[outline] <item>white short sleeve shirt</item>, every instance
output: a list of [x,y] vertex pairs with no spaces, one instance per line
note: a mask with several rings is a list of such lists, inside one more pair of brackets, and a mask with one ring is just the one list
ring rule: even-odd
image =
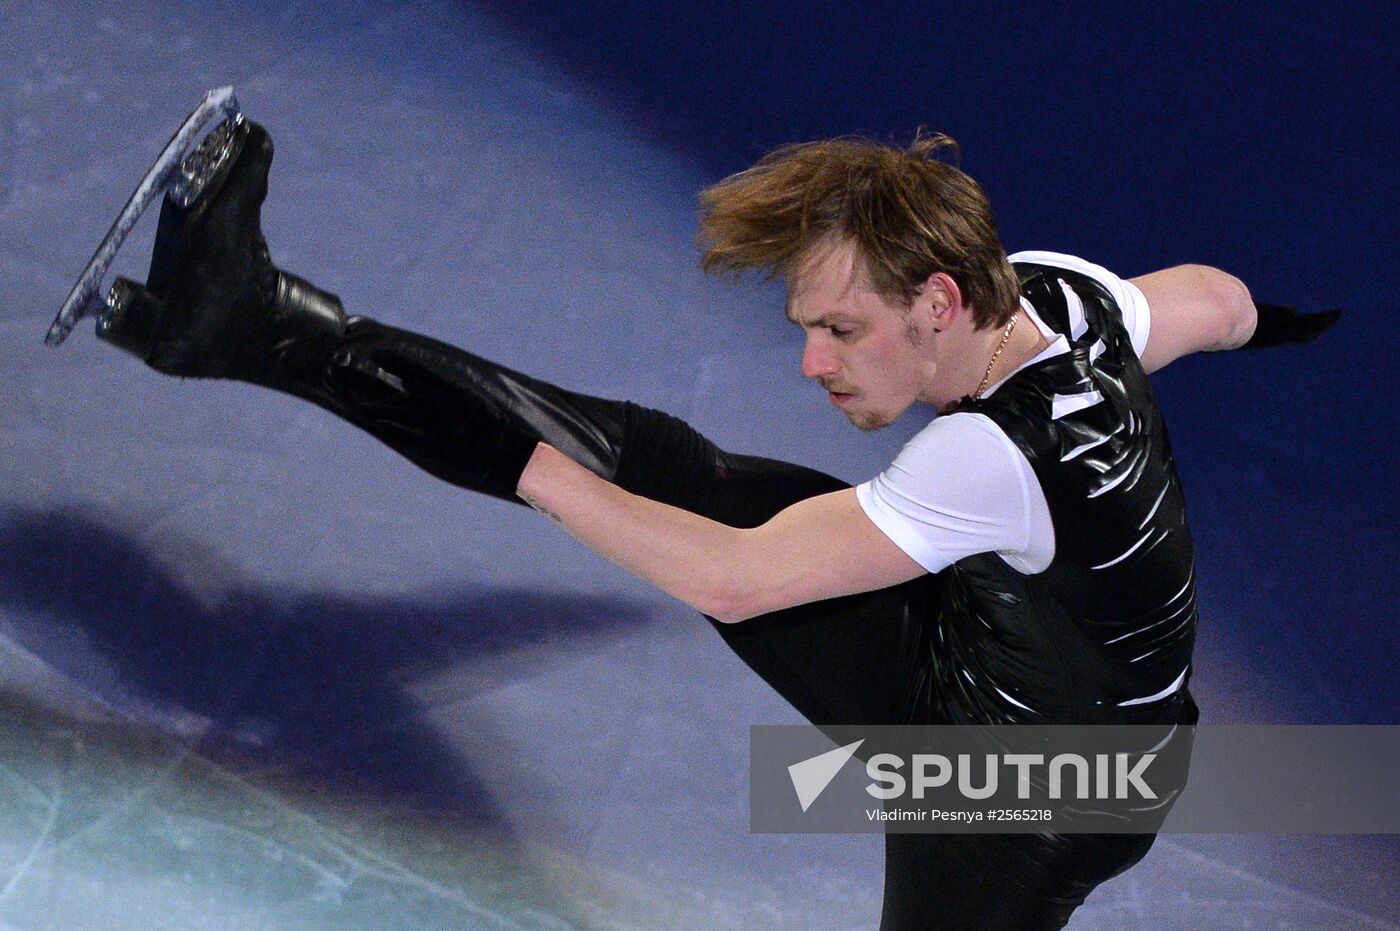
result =
[[[993,551],[1018,571],[1027,574],[1042,572],[1053,561],[1055,549],[1053,525],[1043,490],[1027,458],[991,419],[976,413],[960,412],[936,418],[909,441],[886,470],[855,489],[864,512],[897,546],[932,574],[963,558]],[[1101,267],[1072,256],[1046,252],[1023,252],[1010,256],[1010,260],[1064,268],[1095,278],[1115,297],[1135,351],[1141,356],[1150,332],[1150,312],[1144,295],[1136,286]],[[1068,351],[1068,340],[1050,330],[1023,298],[1022,311],[1051,344],[1020,368]],[[988,397],[1012,372],[983,392]]]

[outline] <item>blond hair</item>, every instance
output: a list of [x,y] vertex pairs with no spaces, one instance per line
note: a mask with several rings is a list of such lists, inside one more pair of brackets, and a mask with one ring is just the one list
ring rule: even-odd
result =
[[1017,307],[1019,287],[1000,242],[985,194],[972,178],[937,156],[945,152],[957,155],[957,144],[945,135],[919,133],[907,150],[859,138],[843,138],[785,146],[767,154],[753,166],[702,191],[699,242],[705,272],[761,272],[768,278],[799,274],[817,246],[834,241],[853,241],[870,284],[877,293],[909,305],[932,273],[945,272],[956,281],[978,327],[1003,326]]

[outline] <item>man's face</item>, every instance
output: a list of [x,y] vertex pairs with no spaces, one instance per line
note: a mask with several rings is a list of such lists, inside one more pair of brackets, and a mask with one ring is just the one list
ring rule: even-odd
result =
[[807,337],[802,359],[802,375],[818,382],[852,423],[861,430],[876,430],[892,424],[920,395],[931,369],[924,346],[928,334],[918,314],[873,292],[860,272],[853,244],[843,243],[816,255],[799,274],[790,277],[787,310],[789,319],[803,327]]

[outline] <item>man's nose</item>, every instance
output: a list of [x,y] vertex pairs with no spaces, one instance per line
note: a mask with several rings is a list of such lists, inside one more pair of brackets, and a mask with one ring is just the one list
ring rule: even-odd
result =
[[816,334],[810,334],[807,338],[802,357],[802,373],[804,377],[811,379],[819,378],[835,374],[837,367],[834,356],[830,350]]

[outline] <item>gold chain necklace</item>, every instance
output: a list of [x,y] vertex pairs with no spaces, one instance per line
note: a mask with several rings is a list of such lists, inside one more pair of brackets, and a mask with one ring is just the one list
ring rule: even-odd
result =
[[973,395],[973,399],[979,399],[987,386],[994,366],[1002,352],[1017,322],[1019,310],[1012,315],[1000,341],[988,364],[981,382]]

